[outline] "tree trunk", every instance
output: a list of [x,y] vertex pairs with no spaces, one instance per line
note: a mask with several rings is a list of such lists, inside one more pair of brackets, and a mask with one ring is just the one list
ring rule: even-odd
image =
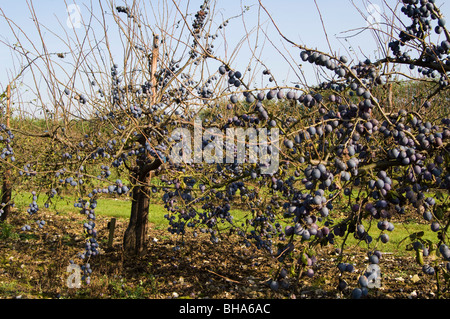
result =
[[[134,186],[132,196],[132,203],[131,214],[129,224],[125,232],[123,240],[123,246],[126,253],[131,254],[140,254],[146,249],[146,239],[148,222],[149,206],[151,191],[149,184],[151,177],[151,172],[157,169],[162,163],[161,158],[156,158],[154,161],[142,167],[136,167],[132,173]],[[157,69],[157,64],[159,53],[159,36],[153,34],[153,46],[151,63],[150,68],[150,77],[152,85],[152,104],[156,104],[156,78],[155,74]]]
[[[4,182],[3,180],[2,195],[1,200],[0,207],[3,211],[3,212],[0,217],[0,221],[5,221],[10,214],[11,208],[12,186],[11,181],[10,183],[11,172],[9,168],[4,172],[3,176]],[[1,203],[5,203],[2,206]]]
[[142,166],[137,166],[132,172],[132,181],[134,186],[132,192],[132,201],[131,214],[129,224],[125,232],[123,240],[123,248],[127,254],[134,254],[134,255],[142,253],[146,247],[146,239],[148,222],[149,206],[151,192],[150,183],[152,172],[159,168],[163,164],[160,158],[157,158],[152,162]]
[[150,173],[144,174],[139,174],[138,172],[133,174],[134,182],[134,187],[132,191],[132,201],[131,214],[129,224],[125,232],[123,240],[123,246],[126,253],[135,255],[143,252],[146,247],[146,239],[148,223],[149,205],[151,190],[149,186],[150,177]]
[[[2,194],[1,198],[0,207],[3,211],[0,217],[0,221],[5,221],[10,214],[12,208],[11,204],[12,194],[11,170],[8,165],[3,172],[3,177]],[[6,125],[9,130],[10,127],[10,97],[11,93],[10,88],[10,84],[7,87],[7,98],[6,121]],[[4,206],[2,204],[3,202]]]
[[[12,189],[12,183],[10,182],[11,174],[11,170],[8,168],[4,171],[3,176],[3,182],[2,193],[0,207],[3,211],[3,212],[0,217],[0,221],[5,221],[10,214],[11,209]],[[4,203],[4,206],[2,205],[1,204]]]

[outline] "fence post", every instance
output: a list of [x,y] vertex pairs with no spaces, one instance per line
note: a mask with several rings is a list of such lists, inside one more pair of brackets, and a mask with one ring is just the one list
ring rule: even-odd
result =
[[152,104],[156,103],[157,86],[156,73],[157,65],[159,54],[159,46],[160,42],[159,37],[158,35],[153,35],[153,43],[152,56],[150,70],[150,78],[152,94]]
[[108,224],[109,233],[108,244],[108,248],[111,248],[113,243],[115,227],[116,223],[116,219],[114,218],[112,218],[110,222]]

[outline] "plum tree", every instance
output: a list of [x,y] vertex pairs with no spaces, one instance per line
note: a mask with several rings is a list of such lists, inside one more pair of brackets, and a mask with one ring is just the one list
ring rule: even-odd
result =
[[[101,49],[85,51],[69,46],[73,70],[64,69],[67,78],[49,70],[62,68],[58,61],[50,59],[48,54],[31,50],[23,42],[20,53],[33,52],[42,64],[32,69],[45,78],[50,88],[50,106],[44,108],[44,130],[33,135],[52,144],[40,152],[40,161],[23,160],[23,173],[51,195],[54,189],[77,193],[76,207],[88,218],[82,227],[88,236],[82,256],[85,261],[99,253],[95,220],[96,199],[105,194],[120,196],[126,194],[132,199],[131,216],[123,241],[124,250],[135,254],[145,252],[150,198],[159,195],[167,212],[168,232],[181,236],[203,233],[216,245],[229,233],[245,246],[260,249],[279,262],[279,270],[268,284],[274,290],[280,290],[289,276],[284,269],[291,269],[299,279],[314,277],[317,264],[316,252],[324,246],[338,245],[344,249],[350,236],[368,250],[368,263],[375,269],[382,261],[381,252],[373,249],[379,242],[388,244],[390,232],[395,232],[393,218],[410,212],[429,224],[436,238],[432,246],[448,262],[448,191],[450,187],[449,156],[450,120],[444,110],[431,115],[448,89],[450,36],[439,8],[432,2],[404,1],[400,9],[406,22],[393,12],[393,22],[386,23],[396,32],[388,32],[387,50],[380,50],[378,59],[349,57],[296,44],[279,31],[280,39],[290,45],[296,54],[286,53],[282,58],[293,57],[290,66],[305,62],[318,69],[323,76],[319,84],[307,85],[299,76],[294,85],[279,85],[275,74],[259,59],[253,58],[263,82],[258,88],[249,70],[237,67],[227,53],[214,49],[226,24],[216,25],[213,2],[206,0],[191,15],[169,0],[176,23],[168,30],[165,16],[146,16],[139,6],[109,6],[112,22],[118,26],[126,54],[116,59],[107,42],[112,39],[101,22],[100,30],[107,35],[105,41],[97,41],[86,26],[85,36]],[[339,290],[346,291],[351,284],[342,278],[356,268],[345,261],[342,248],[336,263]],[[366,295],[374,273],[358,277],[359,285],[348,294],[358,299]],[[418,89],[415,97],[392,96],[393,90]],[[246,211],[245,221],[237,221],[231,211],[236,205]],[[435,265],[422,268],[426,274],[447,272],[446,267]],[[413,73],[405,78],[417,80],[399,84],[396,76],[404,76],[405,65]],[[443,33],[448,40],[434,42],[430,39]],[[259,2],[259,9],[275,23],[267,9]],[[86,279],[93,270],[85,264]],[[21,135],[32,135],[31,131],[20,130]],[[39,209],[32,203],[30,214]],[[102,51],[109,53],[109,59],[102,55]],[[376,227],[379,235],[371,237]],[[440,28],[434,35],[432,26]]]

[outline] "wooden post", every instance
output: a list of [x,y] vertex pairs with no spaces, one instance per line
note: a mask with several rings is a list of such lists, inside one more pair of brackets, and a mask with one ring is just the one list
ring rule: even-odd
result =
[[151,78],[150,78],[152,94],[152,104],[155,104],[156,102],[157,85],[155,73],[156,73],[157,64],[159,53],[159,36],[154,34],[153,39],[153,47],[152,54],[151,67],[150,74]]
[[393,93],[392,91],[393,89],[391,81],[388,85],[388,98],[389,112],[393,112],[394,111],[393,108]]
[[[2,192],[1,203],[0,207],[3,211],[0,217],[0,221],[5,221],[10,213],[11,211],[12,188],[11,177],[11,170],[9,165],[5,165],[5,170],[3,173],[3,179]],[[11,92],[9,84],[7,87],[7,97],[6,120],[6,126],[9,131],[10,128],[10,98]]]
[[10,101],[11,91],[10,84],[8,84],[7,89],[7,101],[6,118],[6,125],[9,130],[10,127]]
[[108,244],[108,248],[111,248],[113,243],[115,227],[116,223],[116,219],[114,218],[113,217],[109,223],[108,222],[109,235]]

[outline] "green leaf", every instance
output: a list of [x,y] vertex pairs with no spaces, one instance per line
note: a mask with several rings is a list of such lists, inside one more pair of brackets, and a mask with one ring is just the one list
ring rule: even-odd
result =
[[443,275],[446,282],[449,282],[450,280],[450,274],[447,272],[443,272]]
[[437,190],[435,193],[436,199],[441,200],[443,200],[444,199],[444,195],[443,194],[441,191]]
[[293,277],[297,276],[296,275],[295,267],[295,263],[292,263],[291,267],[290,268],[290,275]]
[[441,220],[445,215],[445,211],[442,206],[437,206],[435,209],[434,213],[437,218],[437,219]]
[[307,262],[308,257],[307,257],[306,253],[302,253],[301,256],[301,260],[304,265],[308,265],[307,264],[308,260]]
[[417,249],[416,252],[416,259],[417,263],[418,263],[422,266],[424,264],[423,257],[423,250],[421,249]]
[[418,231],[420,232],[413,233],[406,237],[401,240],[400,241],[397,246],[398,247],[407,239],[409,238],[411,242],[414,241],[419,238],[423,237],[424,233],[424,231]]

